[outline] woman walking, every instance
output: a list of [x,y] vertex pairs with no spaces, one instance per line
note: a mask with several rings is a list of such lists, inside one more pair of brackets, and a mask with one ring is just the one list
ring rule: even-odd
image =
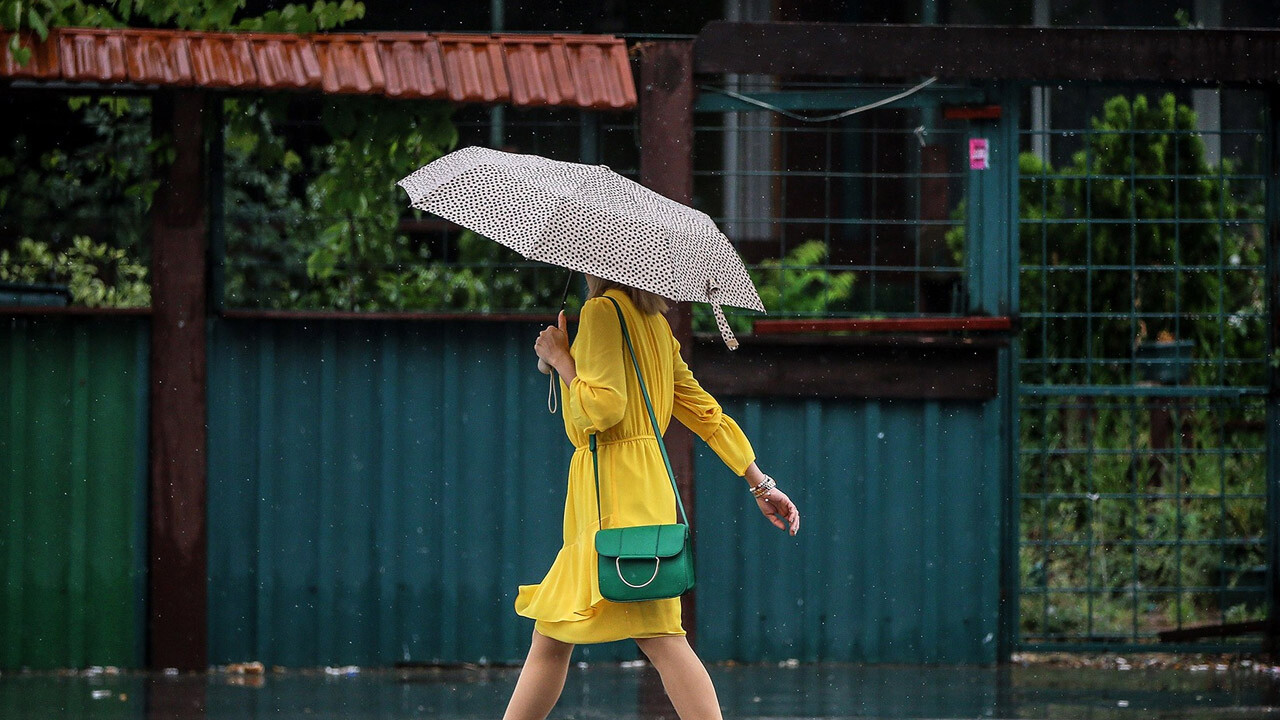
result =
[[[660,674],[665,688],[681,720],[718,720],[721,716],[715,691],[706,670],[684,637],[679,598],[614,604],[600,595],[593,539],[597,528],[671,523],[676,514],[675,498],[635,372],[642,374],[659,423],[664,428],[673,416],[707,442],[725,464],[751,486],[761,512],[776,526],[795,535],[800,525],[798,509],[757,466],[751,445],[739,427],[693,377],[663,314],[667,302],[658,295],[588,275],[588,299],[581,310],[579,331],[571,350],[562,313],[558,325],[542,331],[535,344],[536,354],[560,374],[565,402],[565,431],[576,449],[571,461],[563,529],[563,546],[541,584],[520,587],[515,611],[536,621],[531,647],[505,715],[505,720],[544,720],[560,696],[574,645],[633,639]],[[622,312],[639,367],[633,369],[613,300]],[[587,441],[596,435],[599,461],[599,499]]]

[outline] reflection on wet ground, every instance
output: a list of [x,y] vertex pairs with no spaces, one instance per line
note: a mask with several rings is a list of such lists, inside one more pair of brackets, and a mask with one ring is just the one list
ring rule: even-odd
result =
[[[727,718],[1144,718],[1280,718],[1280,679],[1273,673],[1235,667],[1228,670],[1112,669],[1029,666],[959,667],[812,665],[799,667],[719,666],[710,668]],[[444,719],[500,718],[519,671],[513,668],[467,669],[361,670],[352,668],[251,674],[166,675],[137,673],[6,673],[0,676],[0,718],[73,718],[90,720],[126,718],[215,719],[270,718],[274,720],[433,718]],[[573,668],[563,698],[550,717],[652,720],[675,717],[651,668],[595,665]]]

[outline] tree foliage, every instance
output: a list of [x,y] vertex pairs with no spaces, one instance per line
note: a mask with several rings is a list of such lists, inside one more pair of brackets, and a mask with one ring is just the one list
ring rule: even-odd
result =
[[[83,0],[0,0],[0,26],[7,30],[32,32],[43,40],[51,27],[143,27],[222,31],[290,32],[297,33],[325,31],[362,17],[365,11],[364,3],[353,0],[316,0],[312,5],[292,4],[254,16],[242,16],[247,0],[111,0],[107,2],[94,2]],[[9,41],[9,50],[20,65],[30,60],[30,50],[22,46],[16,33]]]
[[148,103],[133,100],[76,98],[67,111],[79,119],[80,142],[74,146],[55,144],[34,153],[25,133],[10,137],[0,160],[0,236],[13,237],[29,235],[59,248],[95,228],[108,232],[111,244],[141,257],[146,225],[146,214],[157,186],[150,170],[155,159],[166,160],[171,150],[162,142],[151,140]]
[[[148,249],[146,241],[147,216],[157,184],[153,170],[172,161],[172,148],[164,139],[151,137],[149,104],[144,98],[70,97],[63,111],[45,107],[59,117],[39,117],[41,123],[68,128],[66,134],[34,144],[30,133],[20,133],[10,138],[0,157],[0,244],[7,245],[0,259],[0,274],[29,282],[66,282],[78,304],[132,305],[147,299],[138,286],[145,283]],[[0,25],[9,30],[28,31],[45,40],[51,27],[163,27],[184,29],[307,32],[326,30],[363,16],[364,4],[350,0],[292,4],[254,16],[243,16],[246,0],[117,0],[109,3],[80,0],[0,0]],[[10,38],[9,49],[19,63],[30,61],[17,33]]]
[[[1204,142],[1195,132],[1195,113],[1168,94],[1152,104],[1144,96],[1111,98],[1091,127],[1097,131],[1054,181],[1055,193],[1043,204],[1048,216],[1091,220],[1054,225],[1024,226],[1023,264],[1045,267],[1022,275],[1024,303],[1035,304],[1048,300],[1051,307],[1083,310],[1104,316],[1135,312],[1143,315],[1136,329],[1126,317],[1099,321],[1090,330],[1081,319],[1063,319],[1049,328],[1061,348],[1046,347],[1044,351],[1070,353],[1087,348],[1094,357],[1126,359],[1135,344],[1164,338],[1193,340],[1198,357],[1261,357],[1265,334],[1258,323],[1244,318],[1264,311],[1264,290],[1250,273],[1231,271],[1230,266],[1263,264],[1262,227],[1238,221],[1261,216],[1260,197],[1241,197],[1225,178],[1236,175],[1230,160],[1211,168],[1206,160]],[[1081,264],[1087,256],[1094,266],[1123,270],[1055,271],[1055,266]],[[1023,185],[1037,184],[1036,174],[1027,173]],[[1042,167],[1039,175],[1053,175],[1052,168]]]
[[65,286],[76,304],[91,307],[147,307],[150,301],[150,286],[146,279],[147,268],[129,256],[125,250],[96,242],[85,236],[76,236],[65,249],[55,250],[49,244],[25,238],[20,241],[14,250],[0,249],[0,282],[32,285],[48,283]]
[[[768,312],[811,317],[851,310],[856,274],[851,271],[833,271],[825,265],[829,252],[828,243],[812,238],[794,247],[783,258],[767,260],[749,271],[761,300]],[[694,317],[694,331],[708,333],[717,332],[710,306],[703,304],[695,304]],[[727,311],[726,316],[735,333],[750,333],[752,321],[759,314],[749,311],[737,312]]]
[[173,151],[167,143],[151,139],[148,103],[142,100],[76,98],[61,107],[61,116],[74,119],[72,132],[55,134],[36,148],[26,133],[16,134],[0,145],[0,275],[12,282],[66,284],[75,303],[94,306],[133,306],[146,302],[149,293],[144,291],[148,263],[147,214],[157,187],[151,168],[170,159]]
[[[227,119],[225,212],[227,217],[228,271],[227,300],[232,305],[260,307],[316,307],[361,310],[417,308],[435,293],[396,286],[398,281],[411,281],[432,258],[425,248],[414,244],[398,229],[406,201],[394,182],[452,148],[457,139],[449,104],[366,98],[326,97],[317,106],[297,107],[302,101],[279,97],[244,99],[231,103]],[[320,131],[305,139],[286,137],[281,118],[316,113]]]

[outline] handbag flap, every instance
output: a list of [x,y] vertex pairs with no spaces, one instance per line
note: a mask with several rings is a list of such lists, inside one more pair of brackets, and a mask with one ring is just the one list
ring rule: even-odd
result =
[[597,531],[594,544],[597,554],[624,559],[639,559],[659,557],[665,558],[677,555],[683,550],[688,536],[688,527],[683,524],[666,524],[603,529]]

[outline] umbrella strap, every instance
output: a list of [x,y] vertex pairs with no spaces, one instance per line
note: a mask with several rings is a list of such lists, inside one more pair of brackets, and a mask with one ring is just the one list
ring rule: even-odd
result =
[[739,343],[736,339],[720,305],[712,303],[713,314],[720,333],[727,347],[731,350],[735,350],[739,348]]
[[[551,414],[556,414],[559,403],[558,400],[558,393],[559,377],[556,371],[552,369],[550,375],[548,398],[548,409]],[[562,296],[560,308],[561,313],[565,308],[568,294],[571,288],[575,271],[570,270]]]
[[714,317],[722,338],[729,350],[737,350],[739,345],[717,299],[720,289],[708,279],[706,289],[706,300],[712,307]]

